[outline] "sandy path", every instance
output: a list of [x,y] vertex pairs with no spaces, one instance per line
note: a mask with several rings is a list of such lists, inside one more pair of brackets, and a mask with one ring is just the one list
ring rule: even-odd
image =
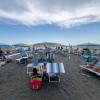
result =
[[[30,79],[29,78],[26,74],[26,66],[24,65],[19,65],[14,63],[10,63],[0,68],[0,100],[99,100],[100,98],[100,78],[99,78],[95,76],[90,73],[83,71],[79,68],[79,65],[81,61],[81,58],[77,56],[72,55],[70,60],[69,61],[68,57],[61,55],[56,55],[55,58],[56,59],[55,62],[63,62],[65,66],[66,74],[62,75],[61,78],[61,83],[59,84],[48,84],[50,83],[44,84],[42,89],[38,91],[34,90],[32,91],[29,87],[29,83]],[[87,75],[84,75],[85,74]]]

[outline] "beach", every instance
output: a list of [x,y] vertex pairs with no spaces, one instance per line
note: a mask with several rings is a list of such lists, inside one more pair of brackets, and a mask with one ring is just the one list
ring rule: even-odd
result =
[[[26,73],[26,66],[28,65],[18,64],[17,64],[14,62],[9,63],[1,67],[0,68],[0,100],[99,100],[100,98],[100,77],[98,77],[95,75],[84,70],[84,71],[79,67],[81,63],[82,59],[80,56],[75,55],[71,54],[70,60],[67,56],[60,54],[55,54],[55,62],[63,62],[64,64],[66,73],[61,75],[61,79],[60,83],[43,83],[43,86],[41,90],[31,90],[30,87],[30,78]],[[33,62],[36,62],[37,60],[37,56],[34,56]]]

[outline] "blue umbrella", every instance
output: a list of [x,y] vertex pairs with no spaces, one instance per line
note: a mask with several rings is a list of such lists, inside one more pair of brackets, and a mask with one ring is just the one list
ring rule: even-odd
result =
[[31,65],[35,68],[39,68],[42,64],[43,66],[43,63],[33,63],[33,65]]

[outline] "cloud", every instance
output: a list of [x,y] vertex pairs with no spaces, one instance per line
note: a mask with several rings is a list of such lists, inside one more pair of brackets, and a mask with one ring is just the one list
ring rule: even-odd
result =
[[53,24],[57,25],[61,27],[66,27],[66,28],[80,25],[85,24],[91,23],[94,22],[100,22],[100,0],[0,0],[0,21],[12,23],[17,24],[21,24],[29,26],[44,24]]

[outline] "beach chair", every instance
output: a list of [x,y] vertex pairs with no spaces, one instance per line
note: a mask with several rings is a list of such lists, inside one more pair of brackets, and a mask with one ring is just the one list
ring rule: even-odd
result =
[[21,51],[23,52],[20,52],[21,57],[17,59],[16,60],[17,63],[26,64],[28,61],[28,59],[32,59],[32,57],[33,57],[31,53],[26,51]]
[[100,59],[99,62],[98,60],[94,66],[93,65],[93,70],[100,73]]
[[97,75],[98,76],[100,76],[100,60],[95,61],[93,64],[84,65],[80,65],[81,68],[88,71],[93,73]]
[[17,59],[16,58],[16,62],[22,64],[26,64],[27,62],[28,57],[22,57]]
[[65,71],[63,63],[47,63],[47,65],[46,66],[49,79],[49,82],[60,82],[60,75],[63,73],[65,73]]

